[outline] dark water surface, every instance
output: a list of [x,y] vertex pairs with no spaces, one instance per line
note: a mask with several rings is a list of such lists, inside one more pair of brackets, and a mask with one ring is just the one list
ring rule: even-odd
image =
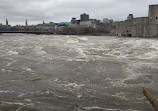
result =
[[158,39],[152,39],[128,38],[123,38],[100,36],[75,36],[35,35],[11,34],[0,35],[0,111],[155,111],[144,96],[142,92],[143,86],[148,87],[154,96],[158,98]]

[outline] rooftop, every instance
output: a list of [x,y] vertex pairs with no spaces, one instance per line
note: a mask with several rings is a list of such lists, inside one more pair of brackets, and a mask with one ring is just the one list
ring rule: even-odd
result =
[[151,6],[158,6],[158,4],[154,4],[152,5],[148,5]]

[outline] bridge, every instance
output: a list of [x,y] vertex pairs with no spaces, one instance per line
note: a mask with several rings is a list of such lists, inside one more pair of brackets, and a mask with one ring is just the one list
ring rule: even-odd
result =
[[0,34],[7,33],[17,33],[30,34],[39,34],[37,35],[44,34],[49,34],[47,35],[52,34],[54,34],[54,31],[0,31]]

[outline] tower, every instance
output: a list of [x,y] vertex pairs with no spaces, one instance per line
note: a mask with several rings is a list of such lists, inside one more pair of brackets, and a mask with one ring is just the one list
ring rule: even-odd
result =
[[149,8],[149,20],[150,24],[158,24],[158,5],[157,4],[155,5],[150,5]]
[[6,18],[6,26],[10,25],[8,24],[8,20]]
[[158,35],[158,4],[154,4],[156,5],[150,5],[149,8],[149,25],[148,27],[149,35],[155,36],[153,35]]
[[26,19],[25,25],[28,26],[28,23]]

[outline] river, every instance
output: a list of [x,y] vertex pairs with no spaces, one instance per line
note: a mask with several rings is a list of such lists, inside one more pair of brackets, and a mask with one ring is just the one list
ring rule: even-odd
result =
[[0,111],[154,111],[151,105],[143,95],[143,87],[147,87],[155,97],[158,97],[158,39],[128,38],[101,36],[77,36],[55,35],[38,35],[16,34],[4,34],[0,36]]

